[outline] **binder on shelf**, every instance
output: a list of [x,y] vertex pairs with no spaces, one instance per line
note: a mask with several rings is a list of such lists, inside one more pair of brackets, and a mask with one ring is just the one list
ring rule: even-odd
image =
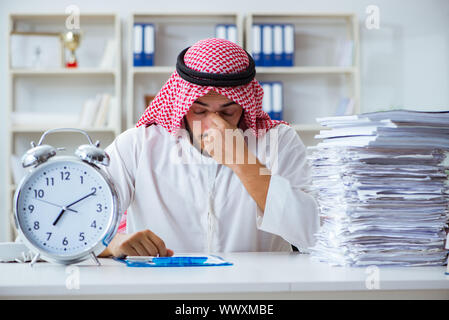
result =
[[234,43],[237,43],[237,29],[236,25],[232,24],[230,24],[226,26],[227,30],[227,40],[228,40]]
[[134,33],[133,46],[133,65],[137,67],[138,66],[142,66],[143,64],[143,25],[141,24],[135,23],[133,29]]
[[276,120],[283,120],[283,86],[282,82],[273,82],[271,86],[272,92],[272,112],[271,119]]
[[237,43],[237,28],[235,24],[217,24],[215,28],[215,37],[218,38],[225,39],[232,42]]
[[262,50],[262,43],[261,26],[256,24],[252,26],[252,55],[256,66],[260,66],[263,65],[262,62],[262,58],[261,54]]
[[282,66],[286,64],[284,61],[285,59],[284,43],[283,34],[283,25],[274,25],[273,28],[273,66]]
[[153,66],[154,64],[155,39],[155,29],[153,24],[145,24],[144,27],[144,31],[143,35],[144,39],[143,41],[144,55],[144,61],[143,65],[146,66]]
[[271,118],[273,108],[272,107],[272,88],[271,83],[267,82],[263,82],[261,83],[260,83],[263,89],[264,95],[263,94],[262,107],[263,111],[267,113],[270,117]]
[[272,25],[271,25],[266,24],[262,25],[262,65],[265,66],[272,66],[273,64],[273,29]]
[[226,25],[222,24],[217,24],[215,28],[215,37],[218,38],[223,39],[227,39]]
[[295,38],[294,25],[292,24],[286,24],[283,29],[284,45],[284,54],[283,65],[286,66],[294,66],[294,57],[295,45],[295,41],[294,36]]

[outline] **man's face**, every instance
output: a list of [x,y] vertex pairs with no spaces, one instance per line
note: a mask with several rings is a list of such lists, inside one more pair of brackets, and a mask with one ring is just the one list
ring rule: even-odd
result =
[[[214,125],[210,118],[211,114],[216,113],[233,127],[237,127],[243,111],[243,108],[239,105],[226,97],[211,90],[204,96],[197,99],[186,114],[186,121],[192,133],[192,137],[197,145],[201,145],[201,150],[203,145],[202,140],[202,134]],[[200,125],[201,130],[194,130],[194,128],[199,128]]]

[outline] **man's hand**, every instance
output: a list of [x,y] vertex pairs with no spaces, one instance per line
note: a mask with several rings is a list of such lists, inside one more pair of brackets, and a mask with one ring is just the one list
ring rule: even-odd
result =
[[237,175],[248,192],[255,201],[263,213],[265,209],[266,199],[270,182],[270,174],[261,174],[261,172],[270,172],[265,166],[259,162],[255,155],[249,150],[242,134],[240,130],[233,126],[217,114],[213,113],[208,116],[208,124],[209,128],[203,133],[204,150],[219,163],[227,166]]
[[207,123],[209,128],[202,134],[202,146],[207,153],[219,163],[227,166],[231,168],[236,165],[252,163],[255,164],[256,160],[255,156],[249,151],[242,132],[236,127],[232,125],[216,113],[212,113],[208,116]]
[[115,236],[107,248],[100,256],[109,256],[111,255],[115,257],[130,256],[162,256],[160,257],[171,256],[174,254],[173,250],[167,249],[163,240],[159,238],[156,234],[149,230],[143,230],[132,234],[116,234]]

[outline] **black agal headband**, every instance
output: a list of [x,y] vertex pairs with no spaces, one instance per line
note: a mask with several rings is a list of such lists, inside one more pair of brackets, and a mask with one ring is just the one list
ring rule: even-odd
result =
[[185,54],[190,47],[188,47],[181,52],[178,56],[176,66],[176,70],[180,77],[189,82],[195,84],[203,86],[226,87],[230,87],[244,85],[250,83],[254,78],[256,74],[255,63],[251,56],[245,51],[248,57],[249,61],[249,66],[243,71],[238,73],[226,74],[221,74],[201,72],[194,70],[190,68],[185,65],[184,58]]

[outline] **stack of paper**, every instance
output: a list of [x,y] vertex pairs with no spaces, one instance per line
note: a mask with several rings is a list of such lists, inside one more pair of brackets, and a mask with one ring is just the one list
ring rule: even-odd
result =
[[336,265],[364,266],[371,265],[440,265],[445,263],[447,252],[444,248],[448,218],[449,188],[447,177],[449,142],[449,112],[415,112],[402,110],[338,117],[320,118],[318,122],[332,130],[322,130],[317,138],[325,139],[315,147],[309,147],[310,160],[312,167],[312,189],[319,204],[322,226],[316,235],[318,243],[310,250],[317,259]]

